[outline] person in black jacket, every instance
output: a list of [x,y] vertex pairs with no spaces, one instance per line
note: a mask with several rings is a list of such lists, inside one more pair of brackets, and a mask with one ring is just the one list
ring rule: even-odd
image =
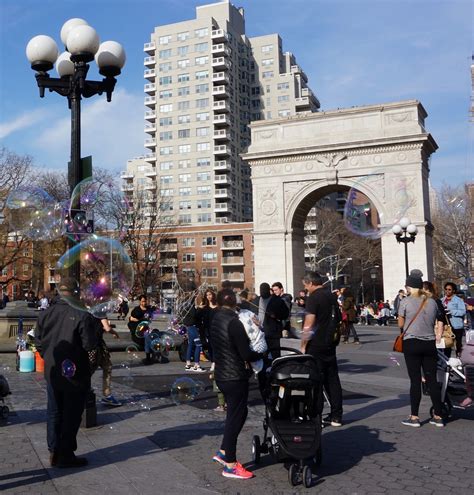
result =
[[[56,297],[50,307],[39,314],[35,332],[37,348],[45,362],[44,375],[47,382],[47,440],[51,465],[65,468],[86,466],[87,458],[76,457],[74,453],[77,448],[76,438],[85,404],[86,397],[91,385],[91,372],[88,353],[98,346],[98,330],[102,323],[89,313],[72,307],[63,299]],[[62,295],[68,296],[68,289],[71,285],[66,279],[59,288]],[[64,368],[68,362],[69,371],[64,373]]]
[[248,412],[247,405],[248,399],[249,379],[253,371],[248,363],[262,358],[262,354],[250,350],[250,342],[245,330],[236,313],[236,297],[232,289],[222,289],[217,295],[218,308],[212,321],[210,333],[214,355],[215,367],[214,374],[217,386],[224,395],[227,406],[227,413],[223,439],[220,450],[216,452],[213,460],[223,465],[222,476],[240,479],[248,479],[253,477],[253,473],[245,469],[236,459],[236,452],[237,440],[247,417]]

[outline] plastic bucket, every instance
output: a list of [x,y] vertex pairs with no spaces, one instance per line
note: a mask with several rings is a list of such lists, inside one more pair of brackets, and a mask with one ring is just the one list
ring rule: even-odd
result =
[[31,351],[22,351],[19,353],[20,357],[20,362],[19,371],[22,372],[33,372],[35,368],[35,360],[34,353]]
[[44,372],[44,361],[39,352],[36,352],[35,355],[35,368],[36,372]]

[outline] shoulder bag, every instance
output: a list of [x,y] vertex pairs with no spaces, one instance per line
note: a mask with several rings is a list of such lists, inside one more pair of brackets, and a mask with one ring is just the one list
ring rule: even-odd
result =
[[396,352],[403,352],[403,340],[404,336],[410,327],[411,325],[416,319],[425,305],[427,299],[424,299],[416,313],[412,319],[402,333],[400,333],[396,338],[393,347],[393,351]]

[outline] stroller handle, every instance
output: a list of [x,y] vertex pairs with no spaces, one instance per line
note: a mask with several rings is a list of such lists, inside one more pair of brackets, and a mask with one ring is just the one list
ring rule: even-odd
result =
[[295,354],[299,355],[303,355],[303,353],[297,349],[288,347],[272,347],[274,348],[270,348],[267,350],[271,353],[272,349],[276,350],[280,349],[279,350],[289,351]]

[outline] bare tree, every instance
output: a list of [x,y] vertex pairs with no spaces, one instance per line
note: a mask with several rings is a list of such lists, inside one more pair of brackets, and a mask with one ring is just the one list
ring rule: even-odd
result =
[[441,283],[448,278],[464,281],[470,280],[473,268],[472,264],[474,255],[473,248],[473,235],[472,231],[474,219],[473,210],[473,198],[468,186],[455,187],[444,185],[437,195],[437,199],[432,216],[434,231],[433,239],[435,262],[435,274],[437,281]]

